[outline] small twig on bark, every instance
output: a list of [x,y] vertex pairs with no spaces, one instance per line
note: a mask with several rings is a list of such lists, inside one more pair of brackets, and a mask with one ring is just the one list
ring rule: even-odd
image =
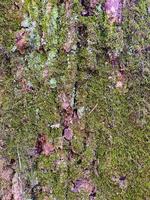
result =
[[96,108],[98,106],[98,102],[93,108],[88,114],[88,115],[92,113]]

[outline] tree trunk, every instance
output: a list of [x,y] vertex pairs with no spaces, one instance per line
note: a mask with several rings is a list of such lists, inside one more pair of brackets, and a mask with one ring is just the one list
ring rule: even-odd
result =
[[1,187],[0,198],[4,200],[52,200],[56,199],[63,200],[75,200],[79,199],[92,200],[133,200],[148,199],[149,195],[148,171],[149,165],[148,137],[150,122],[149,118],[150,106],[149,102],[150,68],[150,31],[149,27],[150,21],[150,4],[148,0],[92,0],[84,1],[62,0],[58,1],[42,0],[26,0],[22,1],[2,0],[0,4],[0,23],[1,27],[0,34],[0,113],[1,119],[0,144],[1,152],[0,179]]

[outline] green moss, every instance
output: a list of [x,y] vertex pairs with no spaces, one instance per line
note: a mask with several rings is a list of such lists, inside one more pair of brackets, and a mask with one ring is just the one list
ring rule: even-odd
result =
[[18,10],[13,5],[14,1],[10,0],[2,0],[0,4],[0,37],[0,44],[5,48],[11,49],[14,43],[14,33],[19,27],[20,21],[20,17],[21,17]]
[[[31,186],[35,179],[42,187],[46,185],[52,190],[52,194],[49,195],[49,199],[89,199],[88,194],[71,192],[72,182],[85,176],[85,168],[89,173],[89,177],[95,185],[97,189],[96,199],[126,200],[143,199],[148,198],[148,170],[149,166],[148,143],[149,119],[148,117],[149,107],[149,66],[148,59],[150,54],[143,49],[149,46],[149,16],[147,10],[147,1],[141,1],[129,8],[123,10],[124,20],[122,24],[117,26],[115,24],[110,26],[109,22],[105,14],[100,8],[94,11],[94,16],[84,17],[80,15],[82,8],[78,1],[73,3],[71,20],[66,18],[65,6],[56,2],[42,1],[35,1],[25,0],[24,11],[29,14],[25,16],[25,22],[29,25],[25,28],[29,34],[29,47],[26,49],[25,54],[20,56],[17,51],[11,55],[12,57],[5,70],[6,74],[3,83],[2,113],[3,117],[1,121],[3,133],[3,137],[6,141],[7,150],[4,154],[10,158],[19,160],[18,155],[20,155],[21,167],[19,169]],[[51,125],[63,122],[58,95],[62,92],[67,93],[72,100],[73,107],[77,109],[84,108],[84,113],[79,121],[71,126],[74,135],[70,145],[62,139],[63,126],[57,129],[52,129]],[[56,148],[54,153],[48,157],[41,155],[37,158],[30,158],[30,152],[35,146],[38,134],[42,132],[46,134],[49,140],[53,142]],[[12,40],[15,32],[18,27],[18,21],[14,23],[4,15],[0,19],[2,26],[2,43],[6,48],[12,46]],[[120,64],[125,70],[125,86],[121,89],[115,88],[117,77],[117,73],[120,67],[113,68],[109,62],[107,52],[109,50],[118,55]],[[71,22],[74,22],[76,26],[85,28],[84,34],[80,34],[78,29],[76,29],[75,44],[81,45],[80,49],[78,46],[68,53],[63,50],[63,45],[67,40],[67,34]],[[24,77],[33,89],[31,92],[22,92],[19,81],[15,80],[16,66],[22,65],[24,69]],[[113,177],[120,177],[126,176],[126,186],[121,188],[118,182],[113,180]],[[12,32],[8,38],[8,42],[6,45],[6,28],[3,27],[6,22],[10,22],[9,26]],[[0,9],[4,7],[3,14],[5,14],[7,5],[11,9],[11,1],[0,3]],[[49,71],[49,75],[48,79],[43,79],[43,71],[46,67]],[[46,194],[42,193],[37,193],[37,199],[44,199]],[[98,160],[98,166],[91,166],[94,159]],[[73,152],[69,161],[68,157],[72,149]],[[96,167],[98,175],[91,168]],[[19,17],[16,14],[13,19]],[[85,40],[89,41],[84,45]],[[41,40],[43,45],[41,50]],[[77,88],[74,87],[77,82]],[[140,53],[135,53],[140,50]]]

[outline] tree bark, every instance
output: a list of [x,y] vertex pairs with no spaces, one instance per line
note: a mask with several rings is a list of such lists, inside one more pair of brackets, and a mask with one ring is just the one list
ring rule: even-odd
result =
[[[150,53],[149,49],[150,33],[149,25],[150,21],[150,4],[148,0],[141,0],[137,1],[131,0],[92,0],[84,1],[62,0],[58,1],[44,0],[2,1],[0,7],[1,14],[0,19],[0,43],[0,112],[1,120],[0,143],[1,153],[0,180],[1,186],[0,199],[29,200],[49,200],[53,199],[66,200],[88,199],[97,200],[148,199],[149,195],[148,171],[149,165],[148,137],[150,123],[149,116],[150,106],[149,102],[150,68],[149,64]],[[2,174],[7,173],[6,179]]]

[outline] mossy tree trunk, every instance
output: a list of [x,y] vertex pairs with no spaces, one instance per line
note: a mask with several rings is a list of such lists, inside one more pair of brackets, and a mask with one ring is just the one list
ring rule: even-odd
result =
[[[150,127],[149,118],[150,106],[149,102],[150,64],[150,31],[149,27],[150,19],[150,4],[148,0],[142,0],[136,1],[132,0],[120,1],[112,12],[110,18],[109,5],[112,1],[100,1],[46,0],[29,0],[19,1],[3,0],[0,4],[0,8],[3,12],[0,16],[1,33],[0,60],[1,58],[0,75],[1,136],[0,145],[2,150],[0,171],[1,181],[1,191],[0,198],[4,200],[12,199],[17,200],[29,199],[46,200],[50,199],[69,200],[83,199],[112,200],[147,200],[149,196],[148,170],[150,161],[148,148]],[[5,178],[1,175],[5,173],[10,175]],[[113,13],[119,11],[119,17]]]

